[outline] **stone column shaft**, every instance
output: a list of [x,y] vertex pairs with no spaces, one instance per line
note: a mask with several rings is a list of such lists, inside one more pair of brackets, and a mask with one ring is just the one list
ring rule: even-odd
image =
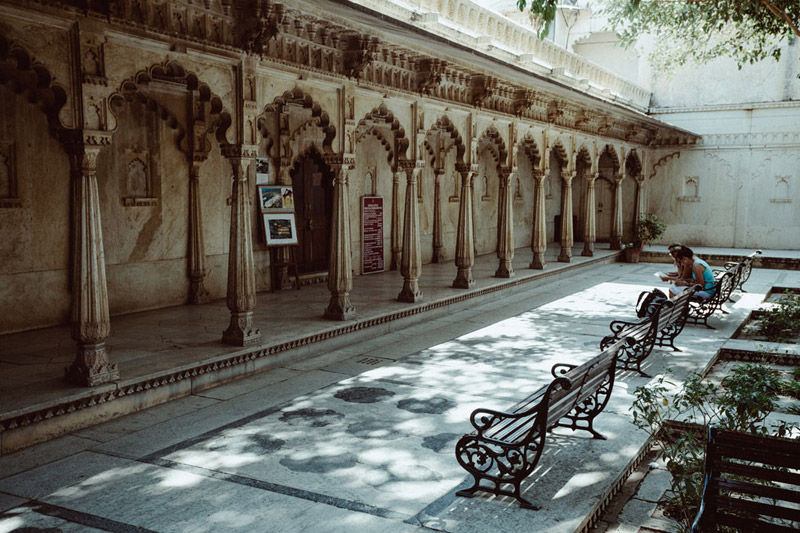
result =
[[615,195],[613,217],[613,222],[610,249],[617,250],[621,249],[622,231],[623,226],[622,209],[622,177],[615,177]]
[[222,342],[238,346],[247,346],[257,344],[261,341],[261,332],[253,325],[253,314],[256,304],[255,269],[254,265],[250,205],[251,199],[249,191],[246,169],[250,159],[249,154],[246,158],[241,146],[234,145],[226,147],[230,153],[224,155],[229,159],[233,171],[228,273],[227,294],[227,305],[231,313],[229,328],[223,332]]
[[422,300],[422,292],[417,284],[420,277],[422,266],[419,224],[419,214],[417,196],[418,177],[421,169],[409,165],[405,168],[407,179],[405,198],[405,212],[403,230],[401,269],[404,281],[403,287],[398,296],[398,301],[412,303]]
[[210,301],[210,296],[204,285],[204,281],[207,274],[205,263],[204,241],[200,195],[199,191],[200,183],[200,162],[194,162],[191,166],[189,185],[189,266],[190,289],[189,300],[191,304],[199,304]]
[[636,205],[636,210],[637,220],[642,219],[646,217],[646,208],[645,203],[646,199],[645,190],[645,182],[643,176],[637,176],[636,179],[637,188]]
[[499,264],[494,277],[505,278],[509,278],[514,276],[514,272],[512,262],[514,255],[513,216],[513,197],[512,186],[514,174],[509,169],[502,172],[500,176],[500,199],[498,214],[498,239],[497,256],[499,260]]
[[546,177],[544,171],[535,170],[534,175],[536,182],[536,190],[534,216],[534,224],[531,247],[533,254],[533,259],[529,266],[532,269],[544,269],[546,263],[544,256],[547,246],[546,224],[545,201],[545,191],[544,186]]
[[403,231],[400,203],[399,202],[399,186],[401,178],[405,173],[401,171],[395,171],[393,178],[392,198],[391,241],[391,261],[390,270],[397,270],[400,266],[403,247],[402,237]]
[[350,222],[348,180],[349,166],[331,164],[334,174],[334,192],[332,214],[331,250],[329,264],[328,286],[331,293],[329,304],[324,313],[324,318],[335,320],[347,320],[355,317],[355,307],[351,304],[349,294],[352,289],[352,274],[350,234]]
[[572,181],[575,175],[571,173],[563,173],[562,203],[561,234],[561,248],[558,260],[560,262],[570,262],[572,257],[572,247],[574,243],[573,224],[573,208]]
[[68,145],[73,193],[72,201],[73,233],[71,335],[77,346],[75,359],[71,365],[65,369],[65,378],[74,384],[90,387],[119,379],[118,366],[109,362],[105,346],[106,340],[110,334],[110,325],[100,207],[96,171],[96,161],[100,146],[76,144]]
[[451,285],[455,288],[469,288],[475,284],[472,274],[472,267],[474,263],[474,248],[472,182],[474,172],[466,165],[459,165],[457,171],[461,174],[462,182],[457,235],[455,264],[458,269],[456,278]]
[[594,255],[594,245],[596,241],[596,226],[595,185],[596,177],[590,175],[587,180],[586,202],[585,209],[584,236],[584,247],[581,255],[591,257]]
[[433,225],[433,253],[432,262],[435,263],[445,262],[443,242],[442,210],[441,179],[443,175],[443,170],[435,170],[434,182],[435,182],[434,198]]

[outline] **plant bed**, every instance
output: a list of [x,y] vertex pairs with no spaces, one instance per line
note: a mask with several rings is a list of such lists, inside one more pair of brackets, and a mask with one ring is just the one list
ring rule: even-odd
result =
[[796,344],[800,343],[800,295],[789,289],[783,289],[780,293],[773,288],[767,298],[772,300],[767,302],[765,307],[752,311],[747,319],[736,331],[734,338],[760,341]]

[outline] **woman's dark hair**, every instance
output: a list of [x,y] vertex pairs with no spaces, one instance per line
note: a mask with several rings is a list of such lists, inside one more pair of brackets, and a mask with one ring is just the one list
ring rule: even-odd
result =
[[677,258],[685,258],[683,257],[692,258],[694,255],[694,253],[689,247],[685,246],[681,246],[676,255]]

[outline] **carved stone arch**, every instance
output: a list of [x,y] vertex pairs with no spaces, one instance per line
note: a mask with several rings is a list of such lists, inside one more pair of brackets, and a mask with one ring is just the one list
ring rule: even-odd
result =
[[478,140],[479,146],[483,144],[489,146],[498,165],[505,165],[508,159],[508,153],[503,137],[494,125],[490,125],[484,132]]
[[451,148],[455,147],[456,151],[456,163],[464,163],[464,156],[466,149],[464,142],[456,127],[447,116],[442,116],[436,121],[426,133],[424,145],[431,158],[431,163],[435,165],[437,163],[436,158],[436,150],[430,141],[435,135],[440,134],[448,141],[446,145],[442,147],[444,153],[448,152]]
[[579,160],[583,163],[591,170],[593,164],[590,150],[584,145],[581,145],[578,149],[575,156],[576,165]]
[[569,164],[569,158],[566,150],[560,138],[553,143],[551,148],[551,152],[554,153],[560,164],[562,169],[568,168]]
[[523,154],[530,162],[533,169],[538,169],[541,158],[541,155],[537,144],[533,137],[529,134],[527,134],[520,143],[520,154]]
[[[161,64],[156,64],[145,70],[138,72],[131,78],[123,82],[118,90],[109,97],[110,107],[113,113],[113,103],[121,98],[127,101],[140,100],[144,98],[150,108],[158,112],[163,120],[178,122],[163,106],[158,103],[158,96],[149,89],[151,82],[156,81],[173,84],[185,87],[187,91],[196,91],[198,95],[198,101],[208,106],[202,110],[203,116],[192,118],[207,121],[208,127],[204,135],[215,129],[217,141],[222,145],[230,144],[227,138],[227,133],[233,121],[229,111],[225,109],[222,99],[211,91],[210,86],[200,80],[196,74],[187,70],[178,62],[174,60],[168,60]],[[185,133],[188,125],[176,125],[171,127],[178,129]],[[207,110],[210,117],[204,116]]]
[[39,105],[46,115],[51,126],[56,130],[70,127],[61,123],[58,116],[61,109],[66,103],[68,99],[67,91],[60,85],[53,82],[52,76],[47,68],[36,60],[23,48],[0,35],[0,84],[4,85],[8,84],[13,91],[18,94],[24,94],[31,103]]
[[314,124],[324,136],[322,141],[321,154],[333,153],[332,143],[336,133],[336,129],[330,122],[328,113],[322,110],[319,104],[313,101],[313,98],[297,86],[293,89],[285,92],[280,96],[276,97],[273,102],[265,106],[264,112],[257,118],[257,128],[267,142],[267,153],[271,153],[272,148],[280,137],[280,131],[289,125],[281,125],[280,115],[288,109],[301,109],[310,116]]
[[636,149],[632,149],[627,156],[625,166],[626,174],[631,177],[638,177],[642,176],[642,164]]
[[407,158],[406,152],[410,142],[405,133],[404,129],[391,111],[383,103],[374,109],[361,120],[356,128],[356,139],[359,140],[368,134],[372,134],[376,135],[389,153],[388,158],[389,164],[395,166],[399,161]]
[[177,117],[155,99],[155,98],[144,93],[132,82],[124,82],[118,91],[113,94],[109,99],[109,108],[112,113],[116,114],[115,108],[117,108],[124,102],[141,104],[148,110],[154,112],[157,117],[166,123],[168,127],[176,131],[175,141],[180,151],[187,153],[190,149],[184,141],[186,140],[186,125],[180,123]]
[[614,146],[610,144],[606,144],[598,156],[598,166],[599,164],[599,160],[601,156],[606,155],[610,158],[613,164],[614,170],[614,174],[618,174],[620,167],[620,160],[616,150]]

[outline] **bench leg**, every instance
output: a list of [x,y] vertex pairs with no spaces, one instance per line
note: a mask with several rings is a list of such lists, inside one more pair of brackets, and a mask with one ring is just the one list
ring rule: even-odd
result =
[[514,491],[512,492],[500,489],[497,485],[494,489],[486,487],[482,487],[476,478],[472,487],[460,490],[456,492],[456,496],[470,498],[474,497],[476,492],[481,491],[498,495],[514,497],[520,504],[521,508],[535,510],[540,510],[541,506],[537,505],[522,497],[521,492],[520,482],[513,483],[514,487]]

